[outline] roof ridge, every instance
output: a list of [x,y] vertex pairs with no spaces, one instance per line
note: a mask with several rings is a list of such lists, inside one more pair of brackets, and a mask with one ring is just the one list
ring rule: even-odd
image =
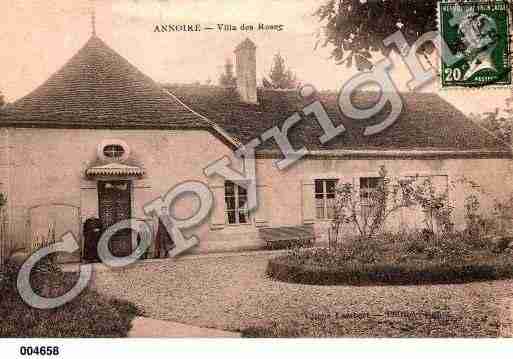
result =
[[220,126],[215,122],[209,119],[203,115],[197,112],[187,105],[182,101],[175,95],[170,91],[164,88],[163,87],[162,91],[170,96],[180,104],[192,113],[197,116],[202,120],[206,122],[206,123],[217,131],[221,133],[225,138],[235,146],[239,147],[241,144],[240,140],[230,135]]

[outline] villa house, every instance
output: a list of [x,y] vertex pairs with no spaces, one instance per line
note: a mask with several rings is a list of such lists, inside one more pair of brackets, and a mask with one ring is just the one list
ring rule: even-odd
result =
[[[248,39],[236,48],[237,87],[171,85],[162,87],[146,76],[94,34],[78,53],[37,89],[9,106],[0,117],[0,191],[7,194],[11,249],[30,252],[36,242],[50,233],[58,236],[70,230],[83,242],[82,232],[85,219],[97,217],[105,228],[119,220],[131,218],[146,219],[143,206],[183,181],[197,180],[207,184],[214,196],[215,206],[207,220],[192,231],[201,239],[196,251],[207,252],[256,247],[260,245],[258,229],[313,224],[322,239],[324,226],[330,218],[329,204],[337,181],[353,182],[362,194],[373,190],[380,165],[385,165],[389,173],[399,176],[427,175],[443,186],[460,175],[474,180],[498,196],[511,192],[511,149],[471,122],[458,110],[435,94],[403,94],[404,108],[398,120],[391,127],[376,135],[364,136],[361,124],[344,117],[338,108],[336,93],[315,93],[335,125],[343,123],[348,130],[323,145],[319,140],[324,132],[315,120],[306,118],[288,131],[288,136],[295,149],[307,147],[306,157],[282,172],[275,167],[274,161],[283,157],[275,141],[270,138],[257,147],[256,169],[258,184],[259,208],[250,214],[245,210],[246,190],[220,177],[205,177],[204,167],[224,156],[232,156],[237,147],[258,137],[268,129],[283,122],[304,107],[306,101],[294,91],[268,90],[257,88],[256,71],[256,46]],[[450,198],[458,210],[454,214],[455,224],[464,225],[463,194],[450,192]],[[421,226],[416,217],[402,212],[395,220],[397,226]],[[377,99],[375,94],[360,93],[353,100],[365,107]],[[379,122],[383,112],[370,121]]]

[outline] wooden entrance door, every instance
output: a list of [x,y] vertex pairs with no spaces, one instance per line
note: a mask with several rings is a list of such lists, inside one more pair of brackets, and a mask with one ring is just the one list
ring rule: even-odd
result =
[[[121,221],[131,218],[131,181],[100,181],[98,184],[99,206],[99,213],[103,231],[107,229],[111,226]],[[128,229],[117,232],[109,241],[109,247],[112,254],[119,257],[131,255],[132,250],[131,231]]]

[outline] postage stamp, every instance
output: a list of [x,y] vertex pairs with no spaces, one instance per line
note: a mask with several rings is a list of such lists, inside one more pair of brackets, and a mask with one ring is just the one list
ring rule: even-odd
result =
[[[444,61],[441,61],[441,77],[442,87],[468,87],[503,86],[512,85],[509,36],[510,26],[510,12],[509,3],[504,1],[490,2],[475,2],[440,2],[440,31],[442,39],[448,45],[442,49]],[[449,57],[453,61],[446,61]]]

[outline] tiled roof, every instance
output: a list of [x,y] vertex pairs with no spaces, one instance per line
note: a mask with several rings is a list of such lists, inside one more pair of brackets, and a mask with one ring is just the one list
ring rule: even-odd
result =
[[[239,143],[246,143],[262,134],[271,127],[281,125],[289,116],[302,109],[305,104],[295,91],[258,90],[259,104],[246,104],[241,102],[235,88],[223,88],[212,86],[169,85],[164,89],[137,69],[94,35],[78,53],[36,90],[9,106],[0,115],[0,126],[55,128],[132,128],[155,129],[203,129],[211,132],[233,148]],[[482,151],[512,153],[509,147],[469,120],[458,110],[435,94],[410,93],[403,94],[404,108],[398,120],[387,130],[372,136],[363,136],[364,127],[381,121],[386,114],[387,108],[368,122],[357,123],[343,116],[337,107],[337,97],[335,93],[322,93],[317,95],[324,105],[335,125],[343,123],[348,130],[326,144],[321,144],[319,140],[323,133],[317,122],[311,118],[303,120],[289,131],[289,138],[296,149],[305,146],[311,151],[363,150],[367,151],[396,150],[414,150],[426,152],[431,149],[454,151]],[[356,105],[367,108],[377,98],[375,93],[360,93],[353,98]],[[271,138],[257,149],[262,152],[278,150],[276,143]]]
[[[474,123],[453,106],[435,94],[423,93],[401,93],[404,105],[402,113],[393,125],[377,135],[363,136],[363,132],[366,126],[381,122],[390,109],[386,108],[367,122],[357,122],[347,118],[340,112],[337,102],[337,94],[325,92],[317,94],[335,125],[343,123],[346,128],[345,132],[326,144],[321,144],[319,137],[323,136],[323,131],[315,119],[308,117],[289,130],[289,139],[296,148],[307,147],[309,151],[344,150],[423,150],[471,151],[511,152],[509,147],[482,128]],[[280,126],[290,116],[303,108],[305,104],[296,91],[265,90],[260,88],[258,92],[259,104],[242,104],[235,88],[224,88],[212,86],[166,85],[165,87],[182,101],[199,113],[216,122],[232,136],[245,143],[260,135],[270,128],[276,125]],[[353,103],[360,108],[368,107],[377,101],[377,93],[361,92],[354,96]],[[278,149],[276,143],[271,139],[260,146],[260,150]]]
[[167,93],[157,84],[109,47],[98,37],[92,36],[86,44],[57,72],[42,85],[26,96],[12,104],[1,119],[0,125],[9,125],[35,127],[47,127],[126,128],[208,128],[209,126],[203,119],[186,108]]

